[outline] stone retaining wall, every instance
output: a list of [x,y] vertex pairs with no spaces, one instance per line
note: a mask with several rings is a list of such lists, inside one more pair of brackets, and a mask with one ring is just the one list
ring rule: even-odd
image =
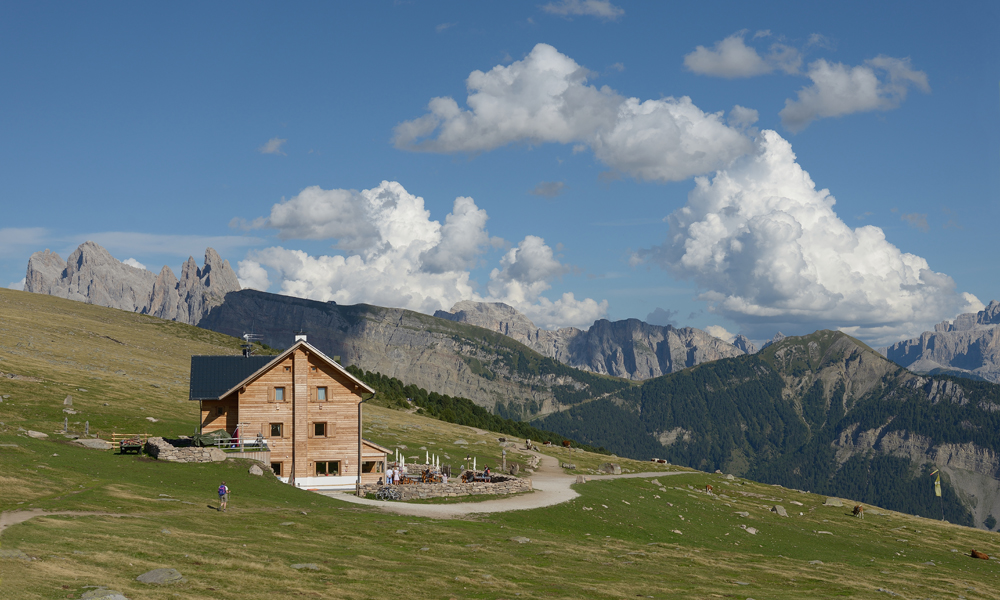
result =
[[[393,486],[401,495],[403,500],[444,497],[455,497],[471,495],[502,495],[529,491],[533,490],[531,479],[523,478],[510,478],[496,483],[478,482],[474,483],[450,482],[446,484],[436,483],[426,483],[403,484]],[[380,486],[373,484],[367,484],[362,487],[362,494],[375,493]]]
[[227,456],[222,449],[215,447],[176,447],[162,437],[151,437],[146,441],[145,451],[151,456],[159,460],[173,462],[194,463],[221,462],[226,460]]

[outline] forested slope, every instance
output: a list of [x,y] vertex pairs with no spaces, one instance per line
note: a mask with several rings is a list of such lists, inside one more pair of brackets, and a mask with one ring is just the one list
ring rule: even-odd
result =
[[[898,367],[863,344],[839,332],[821,331],[806,337],[789,338],[757,354],[721,360],[655,379],[538,421],[539,426],[633,458],[659,457],[707,471],[719,469],[763,481],[834,495],[842,495],[912,513],[940,518],[941,512],[952,522],[982,525],[995,512],[1000,513],[1000,487],[996,479],[1000,465],[1000,385],[943,377],[922,377]],[[939,467],[944,475],[944,503],[934,496],[930,470]]]

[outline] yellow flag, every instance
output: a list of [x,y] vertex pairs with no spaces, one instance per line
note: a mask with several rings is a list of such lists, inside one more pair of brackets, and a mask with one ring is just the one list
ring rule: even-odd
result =
[[940,498],[942,494],[941,489],[940,474],[938,474],[935,482],[934,485],[935,491],[935,495]]

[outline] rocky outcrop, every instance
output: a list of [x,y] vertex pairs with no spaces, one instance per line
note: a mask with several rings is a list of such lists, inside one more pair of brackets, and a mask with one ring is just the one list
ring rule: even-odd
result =
[[918,373],[935,374],[950,374],[1000,383],[1000,303],[994,300],[983,311],[959,315],[954,322],[945,321],[935,326],[935,331],[922,333],[918,338],[902,341],[879,350],[885,356],[896,363]]
[[436,311],[436,317],[473,325],[501,333],[518,341],[539,353],[578,369],[635,380],[642,380],[678,371],[704,362],[740,355],[745,351],[697,329],[653,325],[634,319],[618,321],[598,320],[587,330],[564,328],[554,331],[538,328],[525,316],[506,304],[464,301],[456,304],[451,311]]
[[236,273],[211,247],[206,250],[204,267],[199,269],[192,257],[183,266],[181,278],[177,279],[169,267],[164,266],[159,275],[120,262],[98,244],[88,241],[78,247],[64,263],[58,255],[47,250],[35,253],[30,257],[26,274],[25,291],[46,294],[103,306],[147,314],[195,325],[208,311],[222,302],[226,293],[240,289]]

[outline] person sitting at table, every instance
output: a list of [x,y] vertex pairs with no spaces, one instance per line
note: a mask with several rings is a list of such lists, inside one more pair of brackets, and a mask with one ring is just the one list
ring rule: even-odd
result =
[[491,473],[489,466],[485,466],[483,474],[484,477],[490,477]]

